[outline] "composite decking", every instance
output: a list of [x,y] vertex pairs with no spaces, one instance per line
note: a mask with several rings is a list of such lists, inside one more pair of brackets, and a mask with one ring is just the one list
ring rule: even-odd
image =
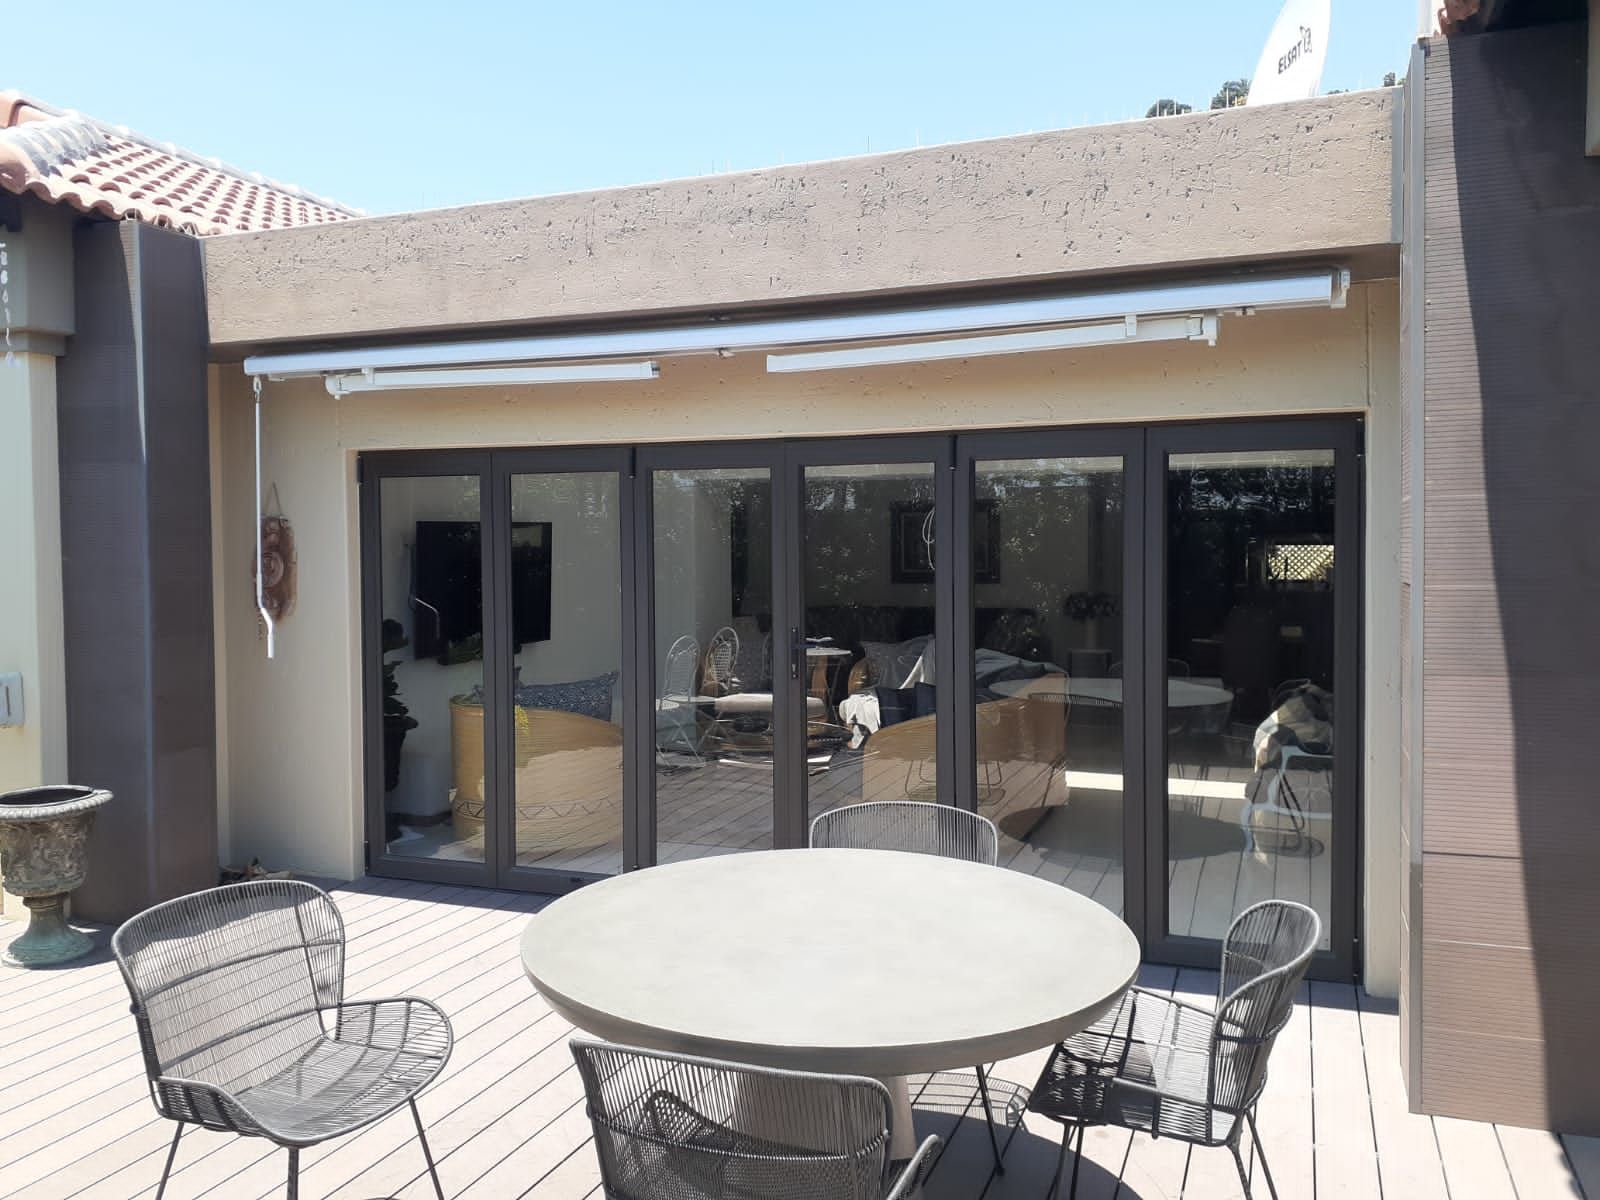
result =
[[[533,1197],[545,1200],[598,1196],[598,1177],[578,1078],[566,1045],[571,1029],[545,1006],[521,972],[516,943],[524,923],[548,900],[528,895],[369,878],[333,890],[349,928],[347,992],[352,998],[413,993],[436,1001],[451,1015],[457,1038],[451,1065],[420,1101],[447,1194],[469,1200]],[[1600,1140],[1556,1137],[1546,1133],[1408,1114],[1400,1084],[1395,1008],[1347,985],[1310,983],[1275,1052],[1261,1119],[1263,1137],[1284,1198],[1381,1197],[1385,1200],[1600,1199]],[[0,971],[0,1196],[22,1200],[129,1200],[153,1197],[173,1126],[155,1117],[146,1090],[125,991],[104,949],[78,965],[50,971]],[[954,1074],[920,1082],[914,1091],[919,1133],[940,1133],[947,1148],[926,1190],[928,1200],[1043,1198],[1058,1146],[1056,1127],[1029,1117],[1011,1138],[1005,1176],[994,1175],[969,1076]],[[1098,1129],[1089,1134],[1079,1195],[1090,1198],[1223,1200],[1240,1194],[1228,1153]],[[361,1132],[304,1153],[301,1196],[366,1200],[431,1197],[409,1120],[403,1112]],[[184,1135],[169,1199],[251,1200],[283,1194],[284,1155],[263,1143],[199,1131]],[[1212,973],[1147,966],[1146,985],[1204,997],[1216,986]],[[1041,1051],[996,1065],[993,1077],[1023,1087],[1035,1077]],[[0,943],[21,931],[16,922],[0,922]]]

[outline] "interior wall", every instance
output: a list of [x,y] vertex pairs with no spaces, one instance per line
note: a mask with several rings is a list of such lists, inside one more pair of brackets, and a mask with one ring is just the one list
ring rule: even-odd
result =
[[[1390,404],[1398,345],[1392,280],[1354,286],[1346,309],[1290,311],[1224,319],[1218,346],[1179,342],[1107,347],[853,371],[768,376],[759,354],[666,360],[655,382],[361,394],[333,401],[316,380],[266,384],[263,463],[299,536],[300,602],[281,630],[278,660],[265,661],[254,617],[250,577],[252,510],[250,387],[237,366],[220,371],[224,502],[222,638],[227,642],[230,795],[233,855],[348,878],[361,872],[359,609],[354,458],[360,450],[693,441],[1366,412],[1373,404]],[[1381,885],[1369,891],[1365,941],[1369,979],[1391,980],[1397,968],[1384,961],[1398,916]],[[1393,840],[1398,823],[1393,787],[1368,791],[1368,825]],[[1387,564],[1374,564],[1368,578],[1376,596],[1396,586]],[[1387,696],[1375,695],[1368,720],[1398,722]],[[1366,867],[1369,881],[1392,871],[1387,858]]]

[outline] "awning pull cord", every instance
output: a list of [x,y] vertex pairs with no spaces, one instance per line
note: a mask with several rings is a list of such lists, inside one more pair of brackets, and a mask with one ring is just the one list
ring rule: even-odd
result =
[[264,592],[264,550],[262,533],[263,507],[261,449],[262,378],[258,375],[252,378],[254,398],[255,474],[255,570],[254,575],[256,607],[266,629],[266,653],[269,660],[275,658],[275,623],[266,606]]

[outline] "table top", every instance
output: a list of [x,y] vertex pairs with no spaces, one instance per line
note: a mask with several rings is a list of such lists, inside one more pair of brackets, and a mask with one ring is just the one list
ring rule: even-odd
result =
[[[1168,708],[1208,707],[1232,703],[1233,694],[1225,688],[1180,677],[1169,677],[1168,682]],[[1116,677],[1086,677],[1074,676],[1068,682],[1067,691],[1070,696],[1104,701],[1115,704],[1123,703],[1123,679]],[[994,691],[1005,692],[1006,684],[995,684]],[[1015,687],[1033,682],[1024,680],[1011,686]]]
[[1140,964],[1138,943],[1117,915],[1064,887],[1009,870],[924,855],[870,850],[803,849],[733,854],[650,868],[592,884],[557,900],[531,918],[520,944],[524,970],[554,1010],[597,1037],[659,1049],[771,1066],[887,1077],[988,1063],[1053,1043],[1083,1029],[1105,1012],[1132,982]]

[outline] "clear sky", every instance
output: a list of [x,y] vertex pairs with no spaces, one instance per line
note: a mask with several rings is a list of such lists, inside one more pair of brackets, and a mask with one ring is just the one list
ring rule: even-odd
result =
[[[587,4],[307,0],[144,7],[84,0],[69,7],[17,1],[0,16],[0,90],[12,88],[378,213],[643,182],[1131,118],[1164,96],[1205,108],[1219,83],[1251,71],[1282,0],[981,2],[838,0]],[[1415,0],[1334,0],[1324,90],[1377,86],[1386,71],[1405,72],[1418,15]]]

